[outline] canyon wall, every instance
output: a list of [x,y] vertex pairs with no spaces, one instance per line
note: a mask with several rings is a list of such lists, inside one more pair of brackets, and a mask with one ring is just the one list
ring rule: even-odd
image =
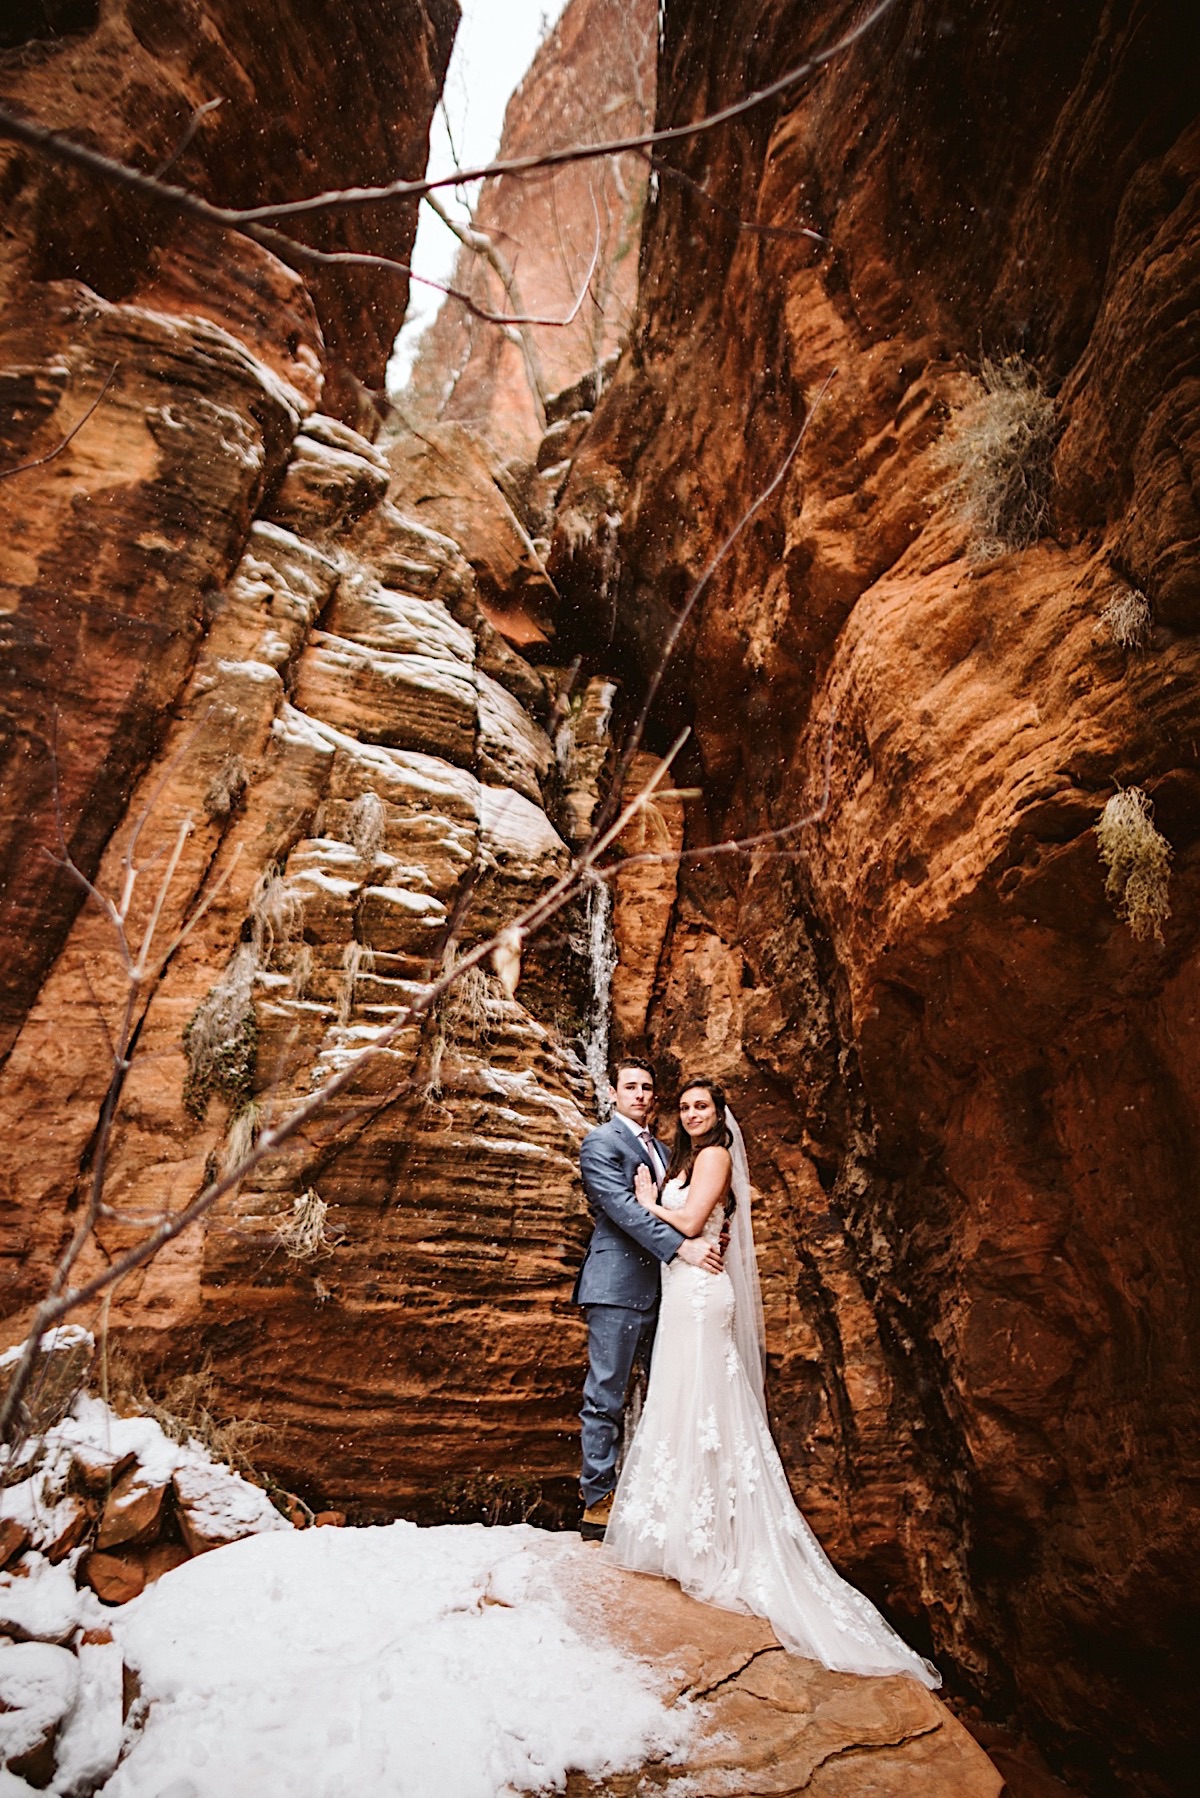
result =
[[[136,1003],[137,1045],[89,1272],[190,1197],[266,1122],[394,1025],[443,964],[552,882],[589,829],[611,757],[674,613],[806,426],[795,462],[711,578],[654,713],[651,748],[691,726],[677,785],[626,846],[667,853],[616,881],[615,1039],[725,1079],[753,1150],[775,1426],[797,1495],[832,1555],[993,1719],[1014,1716],[1088,1789],[1169,1793],[1187,1776],[1195,1384],[1191,1189],[1197,1134],[1196,272],[1194,79],[1164,6],[1099,1],[1047,19],[1006,1],[951,17],[911,0],[785,96],[667,151],[642,233],[638,315],[616,374],[530,413],[514,345],[474,334],[454,413],[369,440],[403,285],[338,269],[307,283],[254,243],[200,232],[0,142],[8,235],[0,252],[4,658],[2,1130],[6,1340],[17,1339],[80,1210],[126,988],[107,919],[47,857],[64,851],[112,897],[139,866],[130,919],[140,927],[177,844],[158,941],[207,908]],[[571,1519],[582,1335],[568,1292],[588,1228],[573,1159],[592,1109],[606,946],[595,893],[530,949],[515,998],[488,972],[395,1036],[334,1111],[113,1297],[110,1323],[151,1376],[207,1363],[218,1414],[268,1423],[259,1458],[285,1486],[354,1514]],[[86,1],[21,9],[0,50],[3,99],[146,168],[162,166],[206,101],[175,171],[209,198],[250,202],[419,170],[456,9],[403,0],[354,7],[256,8]],[[1021,353],[1054,404],[1052,509],[1028,548],[981,550],[950,497],[943,447],[981,397],[981,362]],[[657,72],[660,122],[692,120],[776,79],[851,17],[825,0],[726,11],[668,0]],[[1135,939],[1107,896],[1095,825],[1118,787],[1146,791],[1173,855],[1164,941]],[[324,221],[325,245],[408,252],[411,206]],[[1135,648],[1115,639],[1108,604],[1134,593],[1151,614]],[[543,191],[531,183],[503,229],[541,245]],[[675,849],[775,831],[756,852],[672,862]],[[538,89],[527,82],[509,124],[536,143]],[[419,379],[454,376],[465,345],[447,314],[448,358]],[[575,0],[559,38],[600,12]],[[568,62],[555,95],[593,80]]]
[[[395,289],[376,276],[368,331],[357,324],[358,273],[310,288],[262,246],[150,211],[130,220],[120,187],[71,199],[72,268],[46,263],[38,246],[64,180],[54,163],[6,146],[5,180],[13,200],[2,275],[4,698],[2,1172],[0,1222],[5,1337],[19,1340],[99,1177],[105,1209],[71,1276],[98,1276],[330,1076],[379,1046],[336,1105],[88,1315],[159,1394],[178,1371],[203,1369],[214,1415],[259,1425],[257,1459],[277,1483],[356,1517],[573,1517],[582,1323],[568,1299],[588,1227],[574,1162],[594,1099],[584,1053],[596,1031],[589,899],[581,898],[527,948],[517,998],[484,965],[423,1017],[408,1016],[447,962],[480,942],[558,880],[594,813],[608,749],[609,684],[585,680],[572,697],[507,640],[538,646],[549,583],[484,454],[463,450],[453,506],[419,457],[383,450],[324,407],[342,402],[365,424],[398,317]],[[200,114],[178,176],[217,200],[287,194],[419,169],[456,14],[381,0],[345,24],[336,8],[238,19],[218,8],[77,10],[6,48],[0,91],[16,111],[78,132],[81,113],[106,125],[103,146],[138,165],[159,165],[215,82],[239,92],[239,110]],[[330,224],[326,241],[408,254],[415,218],[410,206]],[[131,1045],[115,1128],[102,1159],[100,1126],[123,1032]]]
[[[40,849],[61,830],[89,874],[158,738],[206,627],[205,605],[235,567],[255,505],[281,473],[300,416],[317,402],[358,415],[360,389],[377,387],[407,299],[407,282],[343,270],[310,286],[251,241],[176,223],[174,214],[0,138],[6,233],[0,259],[5,467],[48,454],[108,384],[100,411],[65,456],[3,482],[3,805],[0,811],[0,1053],[5,1052],[80,902],[77,887],[48,868]],[[213,201],[246,205],[333,185],[423,172],[428,129],[458,14],[453,4],[379,0],[356,8],[349,26],[338,7],[112,3],[18,8],[0,51],[0,99],[15,110],[145,170],[163,168]],[[416,226],[414,206],[305,223],[314,240],[334,249],[406,251]],[[57,799],[51,769],[57,739]]]
[[[564,461],[580,433],[569,412],[547,421],[545,400],[598,373],[628,338],[636,299],[638,246],[649,168],[644,157],[631,153],[618,158],[582,162],[555,170],[501,176],[484,183],[473,211],[473,226],[499,256],[495,264],[477,247],[460,250],[451,284],[485,311],[544,321],[501,330],[450,298],[424,337],[398,408],[408,422],[455,421],[482,433],[502,458],[541,455],[544,468]],[[571,0],[544,41],[507,107],[499,158],[506,161],[577,143],[592,143],[645,132],[653,125],[658,10],[654,0]]]
[[[548,570],[562,594],[557,646],[595,654],[636,695],[690,586],[809,424],[793,466],[706,589],[659,706],[662,740],[690,721],[688,844],[783,831],[756,853],[684,863],[647,1035],[664,1064],[724,1077],[746,1128],[761,1189],[774,1419],[800,1499],[840,1565],[952,1657],[964,1687],[1020,1713],[1080,1778],[1146,1792],[1181,1789],[1194,1669],[1184,1618],[1194,1601],[1196,1015],[1198,990],[1197,388],[1196,72],[1165,7],[1094,3],[1052,16],[1006,5],[949,13],[914,0],[781,99],[672,149],[644,232],[639,325],[561,495]],[[1054,403],[1050,516],[1020,551],[975,544],[949,491],[944,447],[965,411],[985,398],[980,363],[1019,354]],[[711,8],[670,0],[659,67],[659,124],[696,119],[775,79],[851,22],[850,9],[811,3],[747,9],[714,32]],[[1143,788],[1173,856],[1164,940],[1136,940],[1107,895],[1095,824],[1117,789]],[[1114,638],[1109,602],[1132,594],[1153,616],[1134,648]]]

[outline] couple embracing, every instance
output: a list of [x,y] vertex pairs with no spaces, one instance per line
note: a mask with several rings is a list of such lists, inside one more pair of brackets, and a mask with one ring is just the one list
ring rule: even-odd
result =
[[[669,1578],[701,1601],[767,1618],[785,1648],[837,1670],[872,1675],[907,1672],[929,1687],[941,1683],[935,1669],[906,1645],[866,1598],[837,1574],[796,1506],[767,1422],[764,1388],[765,1340],[751,1217],[751,1190],[744,1143],[720,1086],[703,1075],[687,1080],[680,1091],[674,1148],[652,1134],[658,1096],[652,1064],[630,1057],[615,1068],[614,1116],[584,1139],[580,1169],[596,1225],[574,1293],[587,1318],[589,1361],[582,1412],[582,1531],[628,1568]],[[653,1350],[645,1405],[618,1477],[625,1394],[635,1361]]]

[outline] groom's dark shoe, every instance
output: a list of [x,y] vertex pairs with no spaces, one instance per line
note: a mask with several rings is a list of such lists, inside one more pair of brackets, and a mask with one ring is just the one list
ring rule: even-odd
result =
[[614,1493],[610,1492],[595,1501],[585,1509],[580,1525],[580,1534],[584,1541],[599,1541],[603,1539],[612,1512]]

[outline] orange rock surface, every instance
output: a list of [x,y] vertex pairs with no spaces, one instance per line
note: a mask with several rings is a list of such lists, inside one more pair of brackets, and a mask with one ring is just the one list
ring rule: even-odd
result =
[[[1190,1523],[1197,1426],[1191,1159],[1196,1130],[1198,731],[1194,464],[1200,429],[1192,350],[1200,269],[1194,93],[1165,8],[1075,7],[1054,22],[1013,7],[951,17],[923,3],[896,8],[845,55],[773,104],[669,152],[706,197],[663,179],[645,234],[636,339],[583,442],[559,506],[548,570],[562,593],[561,654],[617,623],[605,665],[637,696],[672,612],[811,419],[794,467],[713,578],[668,683],[662,740],[690,717],[698,741],[688,843],[793,827],[828,799],[819,822],[743,859],[684,864],[648,1036],[664,1060],[723,1076],[748,1132],[760,1198],[774,1421],[801,1501],[840,1565],[898,1610],[923,1613],[969,1683],[1020,1712],[1084,1777],[1115,1764],[1140,1792],[1177,1790],[1193,1672],[1172,1620],[1195,1587]],[[938,448],[977,387],[978,362],[1020,349],[1052,397],[1056,440],[1048,521],[1031,547],[980,558],[951,502]],[[714,36],[710,8],[672,0],[659,65],[660,123],[689,120],[779,76],[845,22],[837,7],[750,9]],[[1114,912],[1093,826],[1118,787],[1143,787],[1173,854],[1166,940],[1138,942]],[[1104,610],[1132,586],[1154,619],[1143,650],[1120,647]]]
[[908,1676],[866,1679],[835,1673],[782,1650],[765,1622],[697,1603],[671,1582],[628,1572],[607,1562],[603,1549],[585,1544],[565,1553],[553,1539],[542,1547],[556,1583],[582,1624],[650,1665],[667,1705],[686,1699],[705,1704],[697,1739],[680,1765],[655,1764],[638,1775],[621,1774],[595,1785],[569,1775],[568,1797],[679,1789],[703,1798],[808,1792],[846,1798],[944,1794],[946,1798],[1000,1798],[1004,1782],[988,1758],[941,1702]]
[[[1082,1780],[1165,1798],[1188,1772],[1195,1402],[1193,1176],[1198,1115],[1196,498],[1194,75],[1165,7],[1094,1],[1052,16],[1008,3],[954,13],[912,0],[817,75],[723,128],[672,146],[645,223],[635,338],[593,415],[583,401],[536,444],[511,343],[479,351],[460,387],[501,445],[473,446],[456,413],[454,483],[430,479],[431,454],[359,436],[403,295],[340,271],[307,286],[265,251],[183,231],[0,145],[10,203],[0,255],[0,473],[51,453],[116,369],[95,415],[62,454],[0,483],[4,554],[0,1237],[8,1341],[18,1339],[80,1212],[127,990],[107,918],[43,858],[60,840],[104,893],[120,894],[136,834],[135,926],[178,844],[159,931],[206,912],[136,1001],[137,1045],[85,1277],[194,1195],[253,1132],[398,1021],[454,943],[468,949],[558,877],[588,824],[671,617],[809,420],[796,463],[713,576],[663,689],[647,751],[692,728],[660,816],[665,859],[616,879],[615,1035],[726,1081],[752,1148],[775,1428],[798,1498],[834,1559],[995,1718],[1014,1718]],[[583,1331],[568,1296],[587,1227],[573,1160],[594,1105],[581,1054],[592,994],[581,907],[528,947],[515,998],[484,973],[382,1049],[339,1109],[116,1292],[109,1322],[153,1372],[210,1358],[219,1412],[269,1424],[261,1459],[312,1505],[362,1516],[559,1519],[572,1510]],[[250,10],[206,4],[181,36],[175,11],[115,0],[91,28],[0,52],[0,95],[152,168],[169,156],[194,106],[229,90],[178,166],[214,199],[267,198],[419,167],[453,8],[357,6],[344,56],[345,8],[281,9],[279,65],[265,66]],[[982,557],[949,499],[942,448],[991,360],[1020,349],[1054,403],[1054,485],[1036,542]],[[725,8],[667,0],[658,72],[660,120],[683,123],[775,80],[845,21],[833,5]],[[1165,941],[1137,941],[1112,908],[1094,827],[1118,787],[1146,791],[1172,853]],[[886,1784],[961,1738],[938,1719],[867,1744]],[[405,253],[412,211],[343,224],[345,243]],[[1150,609],[1144,647],[1121,647],[1105,608],[1132,588]],[[809,1768],[813,1790],[863,1791],[859,1753]],[[819,1678],[770,1697],[810,1726],[829,1693]],[[688,860],[688,849],[775,830],[753,855]],[[237,1024],[217,1066],[198,1052],[220,1006]],[[511,126],[538,119],[530,86]]]
[[[483,311],[538,320],[522,328],[497,329],[450,296],[423,340],[402,404],[404,417],[466,424],[488,441],[500,456],[533,460],[545,430],[544,400],[594,372],[628,337],[636,298],[638,245],[648,174],[645,160],[633,154],[526,176],[501,176],[483,184],[472,223],[494,246],[516,285],[508,293],[494,264],[473,249],[460,250],[451,284]],[[654,114],[657,14],[652,0],[569,0],[508,104],[497,159],[506,161],[581,142],[608,140],[649,130]]]

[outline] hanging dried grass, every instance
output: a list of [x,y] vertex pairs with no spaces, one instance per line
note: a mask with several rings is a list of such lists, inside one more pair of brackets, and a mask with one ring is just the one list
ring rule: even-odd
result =
[[1153,804],[1142,789],[1134,787],[1119,791],[1107,803],[1096,828],[1102,858],[1107,869],[1106,891],[1136,939],[1144,940],[1153,935],[1161,944],[1163,937],[1162,925],[1170,915],[1168,892],[1172,848],[1152,822]]
[[998,362],[982,359],[975,396],[957,411],[938,451],[938,462],[949,472],[945,492],[969,526],[972,556],[981,560],[1030,546],[1041,536],[1049,515],[1053,456],[1057,430],[1054,401],[1043,389],[1036,371],[1020,357],[1012,356]]
[[1123,583],[1110,598],[1101,613],[1101,620],[1107,627],[1115,643],[1121,648],[1138,651],[1147,648],[1153,638],[1154,620],[1152,611],[1146,596],[1133,586]]
[[327,1204],[313,1188],[309,1188],[294,1201],[292,1211],[286,1222],[276,1226],[277,1239],[290,1259],[302,1262],[311,1261],[332,1247],[326,1234]]

